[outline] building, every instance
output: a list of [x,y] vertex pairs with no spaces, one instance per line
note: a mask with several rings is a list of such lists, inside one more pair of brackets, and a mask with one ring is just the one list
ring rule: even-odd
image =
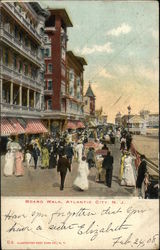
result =
[[116,115],[115,120],[115,125],[120,126],[122,125],[122,117],[120,112],[119,111]]
[[1,51],[0,49],[1,57],[0,68],[1,76],[0,83],[1,93],[0,97],[1,109],[1,136],[7,136],[11,134],[30,133],[32,134],[46,132],[46,130],[41,121],[43,114],[44,75],[43,43],[44,26],[45,20],[49,13],[41,8],[39,4],[35,2],[34,3],[20,2],[6,2],[0,3],[0,16],[1,20],[0,25],[0,39]]
[[[84,67],[87,63],[85,59],[83,57],[75,56],[73,52],[71,51],[67,51],[67,81],[66,90],[65,94],[62,90],[63,99],[65,100],[65,105],[67,116],[67,123],[74,123],[76,127],[76,128],[80,128],[84,127],[83,120],[84,120],[84,116],[83,105],[84,107],[83,96],[84,81],[83,77]],[[70,125],[66,125],[67,129]]]
[[146,127],[145,120],[139,115],[134,115],[133,117],[129,119],[129,126],[130,124],[129,129],[129,131],[133,133],[134,134],[146,134]]
[[46,69],[45,74],[45,92],[44,90],[45,98],[45,111],[44,118],[47,126],[51,131],[62,130],[62,129],[67,118],[65,110],[66,110],[65,104],[65,100],[63,97],[62,93],[65,93],[66,89],[67,75],[66,60],[67,40],[68,42],[67,31],[67,27],[73,27],[72,23],[65,9],[47,9],[50,13],[49,17],[45,23],[45,50],[44,52]]
[[89,86],[84,97],[84,112],[86,117],[89,117],[93,119],[95,118],[95,102],[96,96],[94,94],[90,84],[89,85]]
[[72,51],[67,51],[67,40],[68,42],[67,29],[69,27],[73,27],[72,23],[65,9],[49,9],[50,14],[49,18],[45,21],[45,53],[44,51],[46,68],[45,77],[45,109],[44,118],[46,125],[51,132],[61,131],[68,128],[77,128],[78,125],[83,127],[83,124],[79,122],[83,119],[83,77],[84,65],[87,65],[85,59],[81,57],[75,56]]

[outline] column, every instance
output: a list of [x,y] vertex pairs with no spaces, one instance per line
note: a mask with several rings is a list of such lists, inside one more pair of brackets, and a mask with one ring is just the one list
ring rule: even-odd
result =
[[3,90],[3,81],[4,80],[0,79],[0,103],[4,102],[3,101],[3,94],[2,96]]
[[13,103],[13,82],[11,82],[10,89],[10,105],[14,104]]
[[20,84],[19,89],[19,106],[22,106],[22,86]]
[[27,89],[27,106],[29,109],[29,97],[30,89]]

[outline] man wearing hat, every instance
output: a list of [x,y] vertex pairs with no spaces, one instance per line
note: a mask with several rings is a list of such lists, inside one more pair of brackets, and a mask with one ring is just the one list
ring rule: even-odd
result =
[[58,164],[57,168],[57,172],[60,172],[61,181],[60,190],[63,190],[64,189],[64,185],[65,179],[67,172],[67,170],[68,168],[71,173],[71,167],[66,155],[64,154],[60,155],[59,156]]

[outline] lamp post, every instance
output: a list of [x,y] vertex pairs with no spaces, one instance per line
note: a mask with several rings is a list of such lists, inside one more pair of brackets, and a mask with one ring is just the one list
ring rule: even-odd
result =
[[129,131],[129,117],[131,112],[131,108],[130,105],[127,107],[128,111],[128,133]]

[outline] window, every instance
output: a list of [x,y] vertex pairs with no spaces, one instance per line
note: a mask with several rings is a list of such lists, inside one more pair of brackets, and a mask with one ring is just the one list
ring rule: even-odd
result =
[[48,64],[48,73],[52,73],[52,64]]
[[64,65],[62,63],[61,68],[61,73],[64,78],[66,75],[66,70]]
[[18,70],[20,74],[22,71],[22,61],[19,61],[19,69]]
[[44,55],[46,56],[44,57],[50,57],[51,56],[51,52],[50,48],[46,48],[45,51]]
[[17,38],[18,36],[18,28],[15,24],[14,29],[14,37]]
[[85,105],[89,104],[88,103],[87,99],[85,102]]
[[77,77],[77,86],[80,86],[80,77]]
[[69,79],[70,81],[74,80],[74,71],[71,69],[69,72]]
[[52,80],[48,80],[48,90],[52,90]]
[[29,45],[29,41],[27,35],[25,38],[25,46],[28,47]]
[[66,53],[64,48],[62,48],[61,52],[61,56],[64,61],[65,61]]
[[17,55],[15,53],[13,56],[13,64],[15,70],[17,67]]
[[47,108],[48,110],[52,110],[52,99],[48,99],[47,104]]
[[28,75],[28,65],[26,63],[24,66],[24,74],[27,75]]
[[5,61],[5,65],[8,65],[9,61],[9,56],[8,51],[9,50],[5,49],[5,55],[4,53]]

